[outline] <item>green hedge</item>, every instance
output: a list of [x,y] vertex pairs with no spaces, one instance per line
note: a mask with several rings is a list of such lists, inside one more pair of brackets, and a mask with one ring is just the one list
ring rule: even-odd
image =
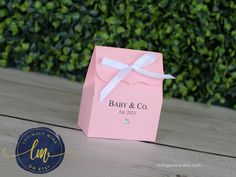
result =
[[141,1],[135,0],[88,0],[84,1],[60,0],[51,1],[45,0],[0,0],[0,67],[15,67],[25,71],[36,71],[68,78],[72,80],[83,81],[92,51],[95,45],[103,45],[157,51],[162,52],[164,56],[165,72],[177,76],[177,80],[166,80],[164,87],[166,97],[177,97],[192,101],[206,102],[236,108],[236,13],[236,0],[193,0],[189,1],[177,0],[145,0]]

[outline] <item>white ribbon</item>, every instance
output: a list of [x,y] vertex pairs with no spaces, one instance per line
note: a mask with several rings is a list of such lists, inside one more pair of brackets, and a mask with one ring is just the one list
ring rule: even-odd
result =
[[153,53],[146,53],[136,60],[132,65],[128,65],[105,57],[103,58],[101,64],[120,70],[112,79],[103,89],[100,94],[100,101],[101,103],[120,82],[122,80],[126,77],[131,70],[133,70],[139,73],[148,77],[155,78],[170,79],[174,79],[176,78],[170,75],[160,74],[155,73],[142,69],[142,67],[146,66],[156,61],[156,55]]

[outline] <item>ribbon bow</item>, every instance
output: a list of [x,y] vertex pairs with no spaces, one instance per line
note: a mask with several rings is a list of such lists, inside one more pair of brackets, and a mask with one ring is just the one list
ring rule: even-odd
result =
[[146,66],[156,61],[156,55],[152,53],[146,53],[136,60],[132,65],[128,65],[111,59],[104,57],[102,60],[101,64],[120,70],[113,78],[103,89],[100,94],[100,101],[101,103],[120,82],[122,80],[126,77],[131,70],[133,70],[139,73],[148,77],[157,78],[169,79],[173,79],[176,78],[170,75],[160,74],[155,73],[142,69],[142,67]]

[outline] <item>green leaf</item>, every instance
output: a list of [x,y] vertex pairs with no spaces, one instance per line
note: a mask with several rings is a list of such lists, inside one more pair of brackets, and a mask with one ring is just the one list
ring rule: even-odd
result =
[[41,1],[37,1],[34,3],[34,7],[37,9],[39,9],[43,6],[42,5]]
[[7,60],[4,60],[0,59],[0,67],[3,67],[7,66]]
[[1,9],[0,12],[0,18],[5,17],[7,15],[7,11],[5,9]]
[[46,4],[46,8],[49,10],[53,9],[54,7],[54,3],[53,2],[49,2]]
[[29,49],[29,43],[22,43],[21,46],[22,50],[26,51],[27,50]]

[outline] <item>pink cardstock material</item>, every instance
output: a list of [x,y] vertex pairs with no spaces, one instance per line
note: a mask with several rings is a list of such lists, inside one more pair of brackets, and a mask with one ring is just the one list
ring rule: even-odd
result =
[[80,127],[87,137],[92,137],[116,139],[138,140],[155,142],[161,112],[163,97],[163,78],[156,78],[148,77],[139,73],[134,70],[131,70],[124,79],[119,82],[119,83],[103,101],[100,101],[100,94],[103,89],[114,77],[119,71],[119,70],[101,64],[102,59],[105,57],[131,66],[138,58],[147,53],[155,54],[157,59],[153,63],[143,67],[147,71],[160,74],[163,74],[163,61],[161,53],[119,48],[110,47],[96,46],[93,52],[92,56],[83,87],[82,96],[78,121],[78,126]]

